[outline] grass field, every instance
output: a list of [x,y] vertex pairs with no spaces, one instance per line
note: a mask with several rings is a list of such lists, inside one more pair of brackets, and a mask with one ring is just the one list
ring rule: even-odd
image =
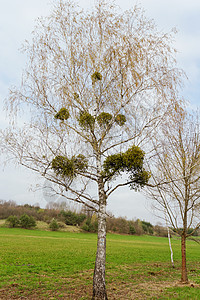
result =
[[[46,231],[0,228],[0,299],[91,299],[92,289],[92,277],[95,259],[96,249],[96,234],[90,234],[67,232],[52,232]],[[172,239],[172,245],[174,252],[175,269],[171,268],[170,257],[170,253],[167,239],[163,238],[147,236],[127,236],[108,234],[107,239],[107,257],[106,274],[108,298],[115,299],[200,299],[200,245],[192,241],[188,241],[187,246],[188,267],[190,284],[186,286],[181,285],[179,281],[181,271],[180,258],[180,241],[177,239]]]

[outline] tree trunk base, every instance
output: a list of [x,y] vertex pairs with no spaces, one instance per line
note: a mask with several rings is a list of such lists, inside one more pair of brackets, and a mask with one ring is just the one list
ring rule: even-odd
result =
[[189,284],[189,281],[187,280],[182,280],[182,278],[180,282],[182,282],[180,283],[184,285]]
[[102,294],[98,293],[99,294],[96,294],[93,292],[92,300],[108,300],[107,295],[106,293]]

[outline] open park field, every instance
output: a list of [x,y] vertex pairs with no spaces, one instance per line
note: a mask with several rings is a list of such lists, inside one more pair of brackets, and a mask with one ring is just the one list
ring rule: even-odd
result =
[[[96,250],[96,234],[90,234],[67,232],[54,232],[35,230],[0,228],[0,299],[91,299],[92,291],[92,279]],[[171,268],[170,257],[170,252],[167,238],[162,238],[150,236],[127,236],[107,234],[107,257],[106,274],[108,298],[124,300],[127,299],[200,299],[200,245],[192,241],[187,241],[187,248],[188,268],[190,284],[186,286],[181,285],[179,281],[181,272],[180,265],[181,267],[180,239],[172,238],[172,245],[174,253],[175,269]]]

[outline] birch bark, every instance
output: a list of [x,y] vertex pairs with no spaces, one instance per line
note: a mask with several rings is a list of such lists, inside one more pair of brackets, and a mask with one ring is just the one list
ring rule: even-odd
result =
[[172,267],[174,268],[173,254],[173,250],[171,244],[171,239],[170,234],[169,227],[167,227],[168,231],[168,236],[169,244],[171,255],[171,259]]
[[109,299],[107,297],[105,281],[105,274],[106,252],[106,194],[104,188],[104,184],[103,179],[101,175],[101,159],[100,155],[97,155],[96,164],[97,164],[98,184],[99,201],[98,224],[98,233],[97,248],[95,266],[93,280],[93,295],[92,299],[97,300],[105,300]]

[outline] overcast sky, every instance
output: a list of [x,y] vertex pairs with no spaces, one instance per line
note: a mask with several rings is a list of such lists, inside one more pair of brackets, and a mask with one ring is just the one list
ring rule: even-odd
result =
[[[116,3],[124,10],[130,8],[138,3],[146,10],[146,14],[149,18],[153,18],[160,29],[167,32],[172,28],[176,27],[178,31],[175,43],[178,53],[177,57],[179,65],[186,72],[188,79],[182,92],[185,98],[190,101],[192,107],[198,107],[200,103],[200,0],[143,0],[139,1],[129,0],[117,0]],[[25,56],[19,50],[24,40],[31,38],[31,31],[33,30],[35,19],[40,16],[44,16],[49,14],[51,7],[51,1],[47,0],[0,0],[0,128],[4,128],[7,123],[3,109],[3,103],[5,98],[8,94],[9,87],[15,85],[19,85],[22,71],[25,66]],[[9,200],[14,200],[18,203],[38,203],[45,207],[46,202],[41,191],[35,192],[30,190],[37,182],[37,178],[32,173],[18,167],[12,166],[4,168],[1,160],[0,177],[0,199]],[[160,221],[151,213],[151,202],[138,193],[125,188],[117,192],[110,200],[108,206],[108,210],[112,211],[116,216],[127,216],[129,219],[136,218],[144,219],[155,223]],[[78,0],[79,5],[84,8],[90,8],[94,0]]]

